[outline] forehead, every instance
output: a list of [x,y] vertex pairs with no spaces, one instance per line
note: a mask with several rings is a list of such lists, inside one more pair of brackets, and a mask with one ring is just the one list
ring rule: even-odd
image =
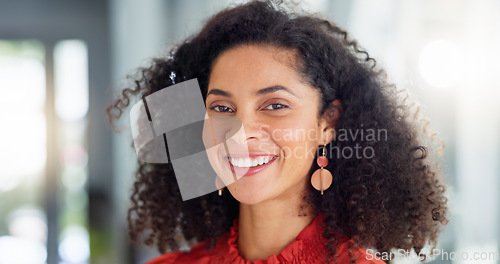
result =
[[273,46],[253,45],[242,45],[224,52],[216,59],[213,65],[209,81],[209,89],[214,85],[219,85],[223,84],[228,86],[237,85],[242,82],[251,83],[255,85],[268,85],[273,82],[278,82],[281,84],[288,82],[294,82],[301,81],[300,75],[297,70],[297,52],[290,49],[278,48]]
[[237,56],[242,56],[259,57],[259,59],[273,60],[284,65],[289,67],[294,68],[296,64],[296,60],[298,53],[297,51],[292,49],[270,45],[262,44],[242,44],[225,51],[215,60],[214,65],[221,60],[228,57]]

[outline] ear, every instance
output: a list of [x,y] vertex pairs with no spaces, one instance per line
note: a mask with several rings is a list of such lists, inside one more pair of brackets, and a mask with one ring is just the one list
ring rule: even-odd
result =
[[335,137],[336,133],[336,127],[338,123],[340,117],[343,110],[341,102],[339,99],[333,100],[325,112],[320,118],[319,122],[320,134],[320,144],[322,145],[327,144],[332,141]]

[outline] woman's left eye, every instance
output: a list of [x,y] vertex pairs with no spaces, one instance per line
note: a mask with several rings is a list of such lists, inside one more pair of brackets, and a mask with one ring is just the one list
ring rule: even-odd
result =
[[286,105],[280,104],[272,104],[268,105],[268,106],[263,109],[265,110],[277,110],[285,108],[290,108]]

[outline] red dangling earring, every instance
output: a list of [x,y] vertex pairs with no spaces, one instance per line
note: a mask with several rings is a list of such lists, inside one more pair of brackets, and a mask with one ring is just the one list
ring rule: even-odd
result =
[[327,189],[331,186],[332,182],[332,175],[330,171],[324,168],[328,165],[328,160],[325,155],[326,153],[326,144],[325,144],[323,149],[322,156],[317,157],[317,163],[320,168],[315,171],[312,175],[311,179],[311,183],[313,187],[321,192],[321,195],[323,195],[323,191]]

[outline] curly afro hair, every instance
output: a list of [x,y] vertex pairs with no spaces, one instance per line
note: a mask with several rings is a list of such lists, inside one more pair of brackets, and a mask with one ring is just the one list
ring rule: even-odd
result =
[[[426,244],[436,246],[438,234],[447,222],[446,190],[437,150],[440,144],[427,129],[428,121],[420,114],[419,107],[406,93],[387,83],[385,72],[376,67],[375,61],[343,30],[333,23],[314,15],[294,13],[271,1],[253,1],[223,10],[209,19],[201,31],[172,48],[168,56],[153,59],[149,67],[139,68],[132,87],[124,89],[107,111],[112,122],[118,119],[129,105],[132,97],[141,98],[173,84],[194,78],[198,79],[203,96],[205,100],[212,63],[225,51],[243,44],[265,45],[295,51],[298,56],[296,69],[309,84],[320,91],[323,100],[318,114],[323,114],[334,99],[342,101],[342,109],[336,130],[384,129],[387,133],[385,140],[366,140],[362,137],[334,140],[327,145],[328,149],[370,148],[374,155],[369,157],[345,158],[330,157],[328,168],[333,174],[333,185],[322,196],[310,186],[304,200],[326,216],[323,236],[329,241],[325,246],[331,257],[336,255],[337,240],[333,233],[341,233],[356,241],[350,247],[370,247],[382,253],[390,254],[391,249],[414,249],[418,255]],[[142,233],[146,233],[145,244],[156,245],[160,252],[178,249],[184,239],[191,245],[197,241],[208,240],[214,245],[216,238],[228,231],[239,210],[239,203],[230,195],[218,196],[216,192],[183,202],[171,164],[149,164],[140,162],[131,198],[132,205],[128,213],[131,240],[137,240]],[[311,172],[319,167],[314,163]]]

